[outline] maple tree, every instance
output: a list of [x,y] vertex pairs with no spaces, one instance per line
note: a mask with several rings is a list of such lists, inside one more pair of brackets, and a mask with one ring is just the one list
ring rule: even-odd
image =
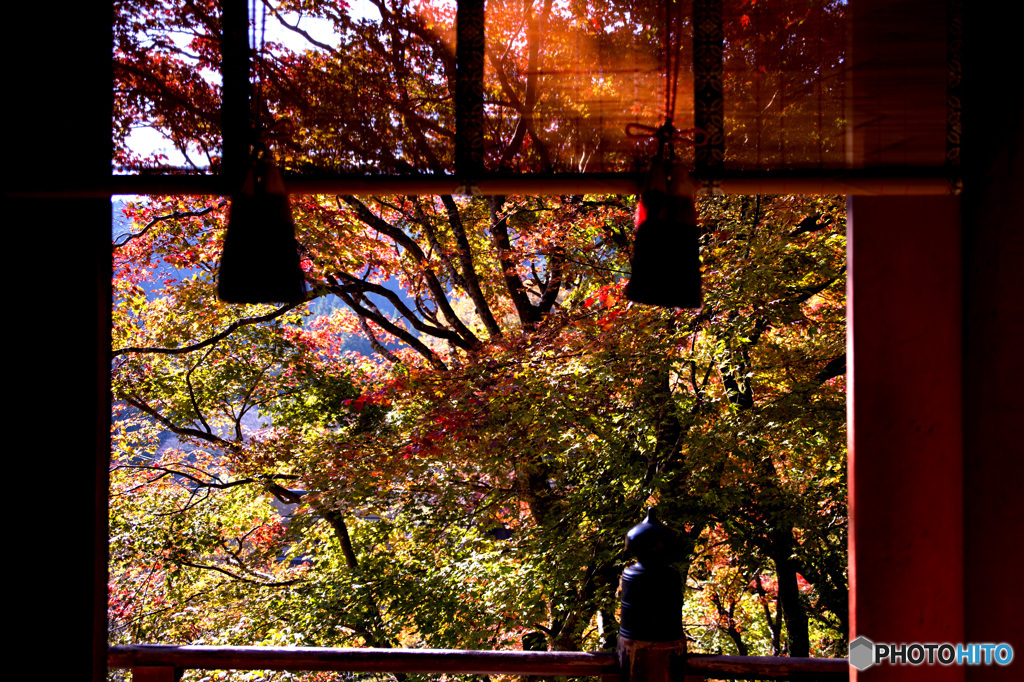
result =
[[[839,653],[845,639],[844,258],[843,205],[833,197],[706,197],[699,202],[706,293],[700,311],[671,311],[629,304],[621,295],[629,261],[634,199],[627,197],[301,196],[291,198],[309,294],[302,305],[237,306],[218,303],[214,293],[226,202],[192,197],[155,197],[126,206],[127,234],[115,237],[113,386],[116,399],[111,499],[111,634],[113,641],[391,646],[597,648],[613,642],[623,535],[653,502],[685,541],[688,630],[701,648],[754,653]],[[442,6],[378,1],[379,21],[354,19],[341,4],[296,2],[270,6],[279,13],[300,9],[332,20],[339,44],[298,53],[277,44],[259,54],[269,134],[284,168],[448,169],[451,163],[451,14]],[[190,2],[185,9],[147,0],[120,4],[117,25],[119,162],[132,161],[127,129],[142,122],[158,125],[190,159],[198,148],[217,167],[217,87],[200,73],[217,67],[217,3]],[[562,7],[549,2],[510,9],[496,39],[507,48],[493,57],[487,86],[501,112],[488,115],[490,163],[508,167],[555,167],[577,141],[557,119],[565,110],[528,65],[557,57],[565,46],[515,26],[587,20],[594,33],[621,21],[622,6],[599,2]],[[345,350],[356,335],[370,342],[372,355]]]

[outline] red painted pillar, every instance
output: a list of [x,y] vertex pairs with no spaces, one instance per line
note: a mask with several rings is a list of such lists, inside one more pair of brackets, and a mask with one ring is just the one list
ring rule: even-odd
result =
[[[959,198],[951,197],[859,197],[848,200],[848,364],[851,638],[863,635],[877,643],[963,642],[963,526],[961,415],[961,226]],[[859,674],[871,682],[890,680],[964,680],[963,667],[878,665]]]
[[965,537],[965,636],[969,642],[1011,643],[1016,654],[1011,666],[977,666],[966,669],[967,682],[1015,682],[1024,678],[1024,591],[1019,588],[1024,564],[1024,500],[1021,495],[1024,478],[1024,406],[1020,395],[1024,379],[1024,140],[1024,95],[1020,88],[1006,89],[999,65],[1020,61],[1019,27],[1002,20],[982,3],[964,3],[964,229],[964,515]]

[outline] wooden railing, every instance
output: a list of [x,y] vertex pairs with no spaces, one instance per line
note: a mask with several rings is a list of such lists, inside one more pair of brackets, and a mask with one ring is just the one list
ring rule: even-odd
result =
[[[134,645],[109,647],[108,667],[114,669],[132,669],[133,682],[175,682],[186,669],[213,670],[268,670],[400,673],[492,674],[579,677],[600,677],[602,682],[621,682],[624,676],[616,654],[608,652],[546,652],[404,649],[283,647],[235,647]],[[715,679],[744,680],[790,679],[846,682],[849,669],[847,659],[729,656],[691,654],[677,657],[687,682]],[[652,669],[651,678],[660,677]]]
[[108,668],[132,670],[133,682],[177,682],[184,670],[251,670],[326,671],[356,673],[502,675],[553,677],[597,677],[602,682],[703,682],[707,680],[751,680],[792,679],[801,681],[845,682],[850,674],[847,659],[729,656],[688,654],[681,618],[680,575],[671,565],[675,535],[661,523],[652,507],[644,520],[627,534],[627,549],[645,557],[625,570],[622,580],[621,617],[616,652],[490,651],[468,650],[280,647],[235,647],[138,645],[109,647]]

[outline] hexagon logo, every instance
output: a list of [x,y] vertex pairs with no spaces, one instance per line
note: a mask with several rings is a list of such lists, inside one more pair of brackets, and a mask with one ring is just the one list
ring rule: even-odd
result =
[[858,670],[862,671],[874,664],[873,656],[874,642],[863,636],[859,636],[849,644],[849,663]]

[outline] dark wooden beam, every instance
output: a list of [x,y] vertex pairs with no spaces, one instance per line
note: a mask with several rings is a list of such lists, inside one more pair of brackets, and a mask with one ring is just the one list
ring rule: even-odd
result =
[[[11,347],[19,349],[6,380],[15,407],[7,416],[9,427],[26,436],[8,447],[5,475],[22,486],[20,512],[11,515],[6,543],[18,557],[17,589],[9,590],[6,607],[23,635],[16,651],[27,660],[47,663],[35,674],[62,679],[101,682],[106,679],[107,607],[107,477],[109,465],[110,405],[111,203],[101,191],[85,198],[12,196],[5,187],[16,178],[22,187],[46,190],[55,174],[74,174],[83,184],[96,186],[109,181],[112,155],[113,65],[111,58],[113,5],[71,2],[52,12],[32,4],[10,5],[4,18],[22,37],[4,42],[4,62],[18,66],[7,70],[5,86],[12,95],[4,112],[7,129],[5,180],[0,210],[7,237],[6,250],[18,259],[16,280],[23,285],[11,300],[60,310],[55,314],[31,315],[20,326],[12,320],[8,326]],[[31,31],[45,26],[45,36],[31,37]]]
[[241,186],[248,168],[252,133],[250,106],[251,89],[250,80],[250,51],[248,33],[248,4],[246,0],[221,0],[222,14],[221,52],[222,58],[221,68],[223,81],[221,106],[222,164],[221,172],[224,180],[232,190]]
[[455,105],[456,125],[455,172],[461,182],[474,182],[482,175],[484,168],[484,112],[483,105],[485,26],[485,0],[459,0],[457,9],[456,82]]
[[[945,167],[931,168],[864,169],[858,170],[722,171],[717,175],[717,189],[729,194],[836,194],[876,196],[889,195],[949,195],[951,190]],[[218,176],[182,175],[107,176],[99,181],[54,171],[46,184],[20,184],[16,179],[7,186],[9,195],[37,198],[58,197],[92,197],[123,194],[181,195],[226,195],[236,188]],[[643,173],[620,172],[616,173],[578,173],[488,174],[474,178],[474,189],[483,195],[509,195],[636,194],[643,179]],[[464,180],[454,175],[432,174],[401,176],[328,175],[315,176],[305,175],[286,177],[289,193],[298,195],[321,194],[380,195],[403,194],[432,195],[458,194],[465,189]]]
[[694,113],[695,127],[706,132],[706,143],[695,147],[696,174],[713,185],[720,176],[724,162],[724,135],[723,62],[724,44],[723,11],[721,0],[693,0],[693,41]]

